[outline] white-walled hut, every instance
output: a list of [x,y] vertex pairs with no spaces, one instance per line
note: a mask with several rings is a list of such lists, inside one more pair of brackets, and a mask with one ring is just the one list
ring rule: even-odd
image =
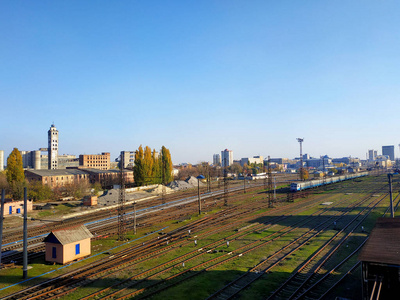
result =
[[91,254],[91,239],[93,236],[87,228],[83,225],[80,226],[57,230],[52,231],[44,240],[46,249],[45,258],[47,262],[53,262],[63,264],[65,264],[89,255]]

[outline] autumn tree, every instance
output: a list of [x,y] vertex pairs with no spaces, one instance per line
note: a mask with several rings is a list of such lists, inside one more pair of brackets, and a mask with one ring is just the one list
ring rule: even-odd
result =
[[170,153],[168,149],[163,146],[159,157],[154,149],[152,152],[150,147],[146,146],[144,150],[143,149],[142,144],[135,153],[134,167],[133,167],[135,182],[137,186],[141,186],[147,184],[152,184],[167,183],[173,181],[172,170],[172,162]]
[[161,164],[163,179],[163,183],[165,184],[170,182],[173,181],[172,168],[172,161],[169,149],[168,149],[164,146],[162,146],[161,151]]
[[150,147],[146,146],[144,151],[143,162],[143,166],[144,182],[147,183],[152,183],[154,182],[153,173],[153,165],[154,163],[151,150]]
[[6,191],[9,187],[8,180],[7,182],[6,172],[4,171],[5,172],[0,172],[0,190],[2,189],[6,189]]
[[154,148],[152,153],[153,167],[152,165],[153,182],[156,184],[160,184],[162,181],[161,171],[161,167],[160,156],[159,158],[156,154],[156,152]]
[[307,169],[305,168],[301,168],[300,171],[300,179],[303,180],[308,180],[309,178],[309,173]]
[[23,196],[23,188],[25,184],[25,178],[24,174],[22,158],[21,154],[18,149],[19,148],[14,148],[10,154],[7,159],[7,170],[6,174],[7,180],[11,189],[11,193],[14,199],[21,199]]
[[91,188],[90,184],[86,181],[74,181],[74,182],[66,184],[63,189],[64,194],[69,197],[73,197],[76,199],[80,199],[87,195],[91,195]]
[[144,170],[143,165],[144,155],[142,145],[140,145],[138,151],[135,152],[135,157],[133,170],[134,174],[134,179],[137,186],[141,186],[144,185]]
[[34,180],[28,184],[28,197],[34,200],[35,201],[39,201],[48,200],[53,198],[53,193],[51,189],[48,185],[44,185],[42,182]]
[[196,177],[200,174],[198,168],[194,166],[189,165],[186,167],[180,167],[177,178],[180,180],[185,180],[189,177],[192,176]]
[[242,166],[238,163],[233,163],[233,164],[227,167],[228,171],[235,174],[238,174],[243,172],[243,170]]
[[209,164],[206,162],[202,162],[197,165],[197,169],[199,173],[200,176],[200,174],[206,177],[208,176],[210,168]]

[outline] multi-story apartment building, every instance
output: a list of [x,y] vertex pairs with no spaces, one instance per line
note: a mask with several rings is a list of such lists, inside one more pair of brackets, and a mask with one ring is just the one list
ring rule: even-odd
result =
[[121,151],[121,159],[123,166],[123,168],[132,167],[134,166],[135,155],[136,151]]
[[216,166],[220,166],[221,164],[221,158],[220,154],[214,154],[213,157],[213,165]]
[[222,167],[224,167],[229,166],[233,164],[233,151],[226,149],[222,151],[221,152],[221,161]]
[[103,170],[109,170],[110,168],[110,153],[108,152],[104,152],[101,154],[79,155],[79,167],[89,168],[93,168]]

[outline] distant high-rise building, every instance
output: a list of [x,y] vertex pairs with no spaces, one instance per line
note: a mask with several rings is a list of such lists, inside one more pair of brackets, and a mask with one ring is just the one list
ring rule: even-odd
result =
[[220,154],[214,154],[213,157],[213,164],[214,166],[218,166],[221,165],[221,158]]
[[224,167],[229,166],[233,164],[233,151],[226,149],[222,151],[221,152],[221,161],[222,167]]
[[369,161],[374,161],[377,156],[377,151],[373,150],[368,150],[368,157]]
[[48,132],[48,169],[58,169],[58,159],[59,139],[58,131],[56,128],[54,124],[52,124]]
[[3,171],[4,169],[4,150],[0,150],[0,171]]
[[382,155],[386,155],[389,156],[390,160],[393,161],[395,160],[394,151],[394,145],[389,145],[391,146],[382,146]]

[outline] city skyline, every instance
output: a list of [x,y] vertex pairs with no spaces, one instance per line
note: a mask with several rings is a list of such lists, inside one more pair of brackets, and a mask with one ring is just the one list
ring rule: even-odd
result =
[[303,152],[315,157],[326,154],[332,157],[357,157],[364,160],[369,149],[380,149],[387,145],[394,145],[396,159],[399,155],[396,118],[390,113],[399,110],[400,46],[399,20],[400,6],[397,2],[355,1],[347,3],[244,1],[229,1],[190,3],[175,0],[167,3],[122,1],[117,3],[97,2],[58,2],[44,1],[41,5],[4,0],[0,14],[0,36],[7,46],[0,49],[0,95],[2,106],[0,150],[4,150],[5,161],[15,146],[21,151],[37,150],[47,145],[47,130],[53,121],[59,132],[59,154],[91,154],[110,152],[112,161],[123,151],[134,151],[141,145],[158,150],[164,145],[169,148],[174,164],[212,161],[213,154],[227,148],[233,150],[235,159],[257,155],[292,158],[300,156],[297,138],[304,138]]
[[[19,149],[23,155],[28,152],[31,152],[29,157],[30,161],[28,164],[31,167],[37,164],[32,160],[36,159],[40,159],[40,154],[38,157],[34,158],[34,156],[41,153],[49,158],[52,157],[51,151],[58,149],[58,131],[54,123],[52,123],[48,132],[48,148],[40,148],[26,151]],[[225,152],[230,152],[230,162],[227,164],[231,164],[235,161],[242,160],[246,158],[258,158],[263,156],[259,156],[252,155],[244,157],[235,157],[232,150],[225,149],[221,151],[221,155],[219,154],[213,154],[213,158],[210,160],[203,160],[196,163],[205,162],[203,161],[213,163],[218,155],[219,159],[219,164],[224,165],[223,161]],[[391,161],[394,161],[399,158],[393,154],[396,153],[394,145],[386,145],[382,147],[382,152],[378,155],[385,155],[390,156]],[[374,157],[377,155],[378,151],[369,149],[366,154],[365,158],[352,156],[343,156],[348,157],[358,158],[362,160],[371,160],[371,155]],[[55,160],[50,163],[50,159],[48,162],[48,169],[57,169],[58,161],[58,157]],[[92,154],[85,153],[73,154],[71,155],[76,157],[76,158],[87,155],[103,155],[106,153],[90,153]],[[127,150],[122,150],[119,155],[116,156],[115,160],[118,159],[123,152],[129,153],[133,156],[136,150],[132,150],[126,151]],[[323,156],[310,155],[310,153],[303,153],[303,157],[307,156],[309,158],[318,159]],[[299,156],[289,157],[277,156],[273,158],[299,159]],[[4,155],[4,150],[0,150],[5,165],[6,163],[6,158]],[[192,163],[190,162],[183,162],[179,163],[174,164],[176,165],[186,163]],[[110,158],[110,153],[108,153],[110,160],[115,161],[111,156]],[[67,156],[71,154],[63,154],[60,156]],[[340,158],[337,156],[331,156],[331,158]],[[54,139],[53,135],[56,135],[56,140],[52,140]],[[390,154],[384,152],[389,150]],[[50,149],[55,146],[55,149]],[[127,159],[123,158],[124,162]],[[57,144],[50,144],[55,142]],[[370,154],[373,152],[377,154],[372,154]],[[40,164],[39,165],[39,169],[41,169]],[[58,150],[56,155],[58,156]],[[302,143],[304,140],[302,138]],[[37,167],[32,167],[35,169]],[[400,147],[400,143],[398,146]]]

